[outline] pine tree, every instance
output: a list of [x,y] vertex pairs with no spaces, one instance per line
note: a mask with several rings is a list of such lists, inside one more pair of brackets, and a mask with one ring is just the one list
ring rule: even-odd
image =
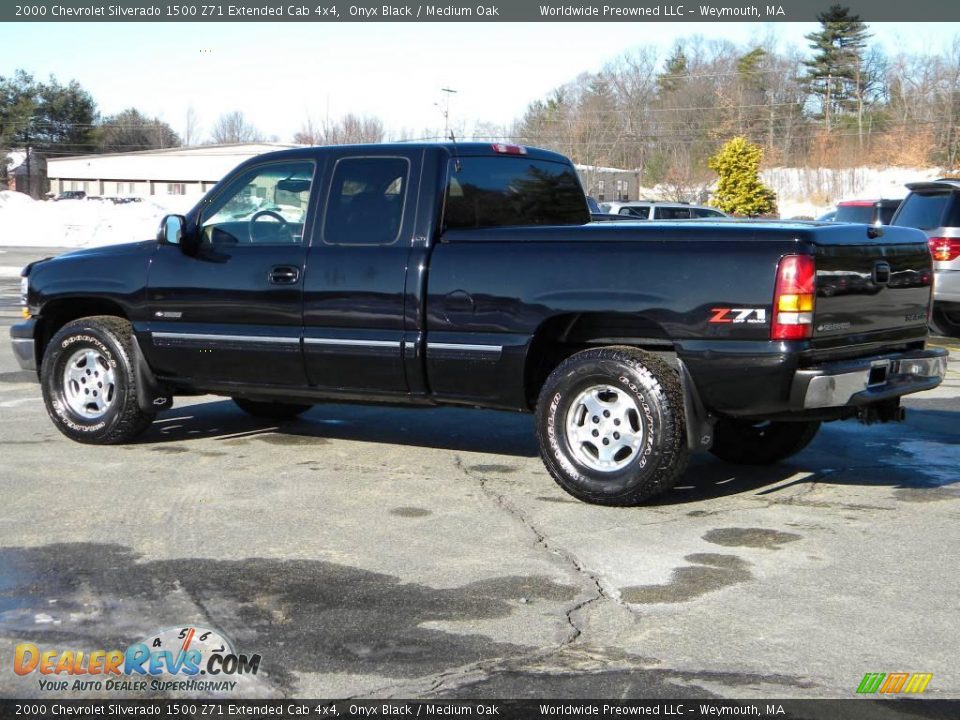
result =
[[730,139],[717,153],[708,160],[708,167],[716,172],[720,178],[710,204],[728,213],[749,217],[771,214],[776,210],[776,194],[759,180],[759,168],[763,153],[761,147],[748,141],[745,137],[737,137]]
[[817,19],[821,25],[821,30],[805,35],[815,53],[813,59],[803,62],[807,69],[806,81],[811,93],[819,98],[822,118],[828,131],[832,128],[834,115],[849,108],[861,94],[866,79],[863,74],[863,58],[867,40],[871,37],[858,15],[851,15],[849,8],[834,4],[826,11],[818,14]]
[[681,44],[677,44],[674,48],[672,55],[667,59],[663,73],[657,77],[657,82],[661,96],[677,91],[682,86],[684,77],[688,72],[688,61]]
[[99,151],[107,153],[118,152],[128,152],[181,146],[181,142],[179,137],[168,124],[156,118],[150,118],[135,108],[129,108],[117,114],[104,119],[97,128],[98,146]]

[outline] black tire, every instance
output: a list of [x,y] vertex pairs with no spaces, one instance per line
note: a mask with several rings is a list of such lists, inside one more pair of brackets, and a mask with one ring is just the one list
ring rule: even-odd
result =
[[281,421],[286,420],[291,420],[310,409],[313,405],[307,404],[299,404],[263,401],[256,401],[243,398],[232,398],[237,406],[250,415],[258,418]]
[[[118,444],[130,441],[147,429],[155,418],[155,413],[144,412],[137,402],[137,378],[131,325],[126,319],[110,316],[94,316],[73,321],[63,326],[52,338],[45,349],[41,367],[41,387],[46,409],[57,428],[67,437],[80,442],[94,444]],[[91,401],[85,408],[76,409],[87,400]],[[105,407],[95,408],[94,402],[100,402]],[[68,379],[67,374],[72,372],[74,379]]]
[[716,424],[713,443],[710,452],[727,462],[750,465],[766,465],[773,464],[800,452],[813,440],[820,427],[820,421],[782,422],[778,421],[760,422],[723,418]]
[[960,337],[960,311],[951,309],[949,311],[938,305],[935,304],[929,324],[931,332],[939,336],[955,338]]
[[[681,384],[677,372],[657,357],[629,347],[606,347],[579,352],[561,363],[549,376],[540,393],[536,413],[537,436],[543,461],[556,482],[569,494],[588,503],[616,506],[634,506],[671,489],[686,468],[688,456]],[[616,446],[625,441],[617,429],[627,428],[635,447]],[[598,410],[595,417],[589,409],[591,402],[594,408],[633,408],[626,410]],[[617,453],[604,461],[600,452]],[[611,441],[606,450],[599,443],[606,439]],[[596,467],[606,461],[609,467]]]

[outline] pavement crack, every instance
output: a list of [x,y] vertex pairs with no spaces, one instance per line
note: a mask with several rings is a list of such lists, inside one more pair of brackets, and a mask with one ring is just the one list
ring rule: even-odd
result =
[[583,564],[572,552],[551,542],[544,531],[539,528],[523,510],[518,507],[503,494],[494,489],[489,478],[472,470],[466,466],[458,454],[455,458],[456,467],[466,476],[475,480],[483,494],[487,497],[498,507],[527,529],[534,538],[534,545],[560,560],[577,574],[590,589],[591,596],[566,610],[566,620],[570,628],[568,636],[557,646],[557,651],[562,650],[581,639],[584,631],[575,616],[592,604],[605,601],[611,601],[629,609],[629,607],[605,589],[598,575],[587,568]]

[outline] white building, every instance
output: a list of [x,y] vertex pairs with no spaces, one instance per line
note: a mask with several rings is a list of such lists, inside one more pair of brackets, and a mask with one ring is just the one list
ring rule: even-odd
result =
[[637,200],[639,196],[640,171],[617,168],[577,164],[575,166],[586,194],[601,202]]
[[71,190],[85,191],[89,196],[136,196],[201,194],[208,190],[231,170],[245,160],[263,153],[296,147],[288,144],[260,143],[252,144],[213,145],[111,154],[79,156],[47,160],[47,174],[53,194]]

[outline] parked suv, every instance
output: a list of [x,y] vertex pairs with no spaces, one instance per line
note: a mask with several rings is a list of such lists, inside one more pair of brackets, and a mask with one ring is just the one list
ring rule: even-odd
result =
[[921,229],[927,234],[934,263],[934,305],[930,324],[934,331],[944,336],[960,337],[960,178],[944,178],[937,180],[906,184],[910,191],[892,220],[892,224]]
[[870,199],[841,201],[837,205],[836,213],[832,221],[838,222],[863,223],[873,225],[889,225],[895,213],[901,204],[902,198],[896,199]]
[[648,201],[633,201],[631,202],[613,202],[601,204],[601,208],[608,214],[623,215],[648,220],[702,219],[709,218],[724,218],[729,216],[719,210],[710,207],[680,203]]

